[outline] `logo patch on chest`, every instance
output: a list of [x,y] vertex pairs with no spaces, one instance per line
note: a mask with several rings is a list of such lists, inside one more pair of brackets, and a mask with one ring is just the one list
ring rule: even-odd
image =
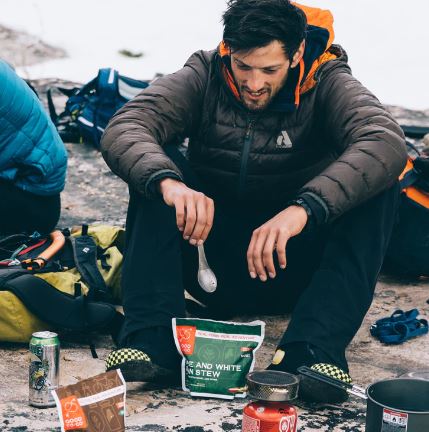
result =
[[288,149],[292,147],[292,143],[288,134],[287,131],[282,131],[278,137],[276,143],[276,148],[281,149]]

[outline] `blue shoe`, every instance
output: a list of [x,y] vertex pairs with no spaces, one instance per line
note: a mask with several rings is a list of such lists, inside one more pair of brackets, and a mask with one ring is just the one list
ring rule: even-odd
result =
[[400,344],[411,338],[419,336],[428,333],[428,322],[424,319],[417,319],[419,312],[416,308],[405,312],[401,310],[396,310],[391,316],[377,320],[370,328],[370,334],[382,342],[388,344]]
[[409,339],[429,333],[428,332],[428,321],[424,319],[415,319],[410,322],[399,322],[395,323],[391,326],[387,327],[383,327],[377,331],[375,335],[372,335],[376,337],[382,342],[388,344],[400,344],[404,342]]
[[392,327],[397,323],[407,323],[412,322],[416,319],[419,314],[419,312],[416,308],[405,312],[399,309],[395,311],[390,317],[382,318],[378,320],[370,327],[370,331],[373,336],[377,336],[378,333]]

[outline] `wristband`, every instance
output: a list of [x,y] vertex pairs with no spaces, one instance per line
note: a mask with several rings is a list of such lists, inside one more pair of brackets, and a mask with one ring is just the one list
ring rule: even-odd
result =
[[291,200],[286,204],[289,206],[293,206],[293,205],[302,207],[306,212],[308,217],[308,219],[305,228],[309,229],[312,225],[313,219],[313,214],[311,208],[303,198],[299,198]]

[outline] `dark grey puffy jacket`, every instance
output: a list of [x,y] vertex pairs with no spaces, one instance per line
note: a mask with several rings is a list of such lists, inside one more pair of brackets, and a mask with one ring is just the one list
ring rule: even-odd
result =
[[200,51],[193,54],[182,69],[175,73],[158,79],[140,94],[118,111],[110,122],[102,139],[102,154],[111,170],[142,194],[152,195],[154,182],[165,176],[181,178],[181,173],[163,151],[164,144],[180,142],[184,137],[189,137],[189,159],[193,168],[207,185],[209,196],[246,202],[273,202],[286,204],[290,199],[302,197],[322,214],[322,222],[332,220],[393,184],[404,167],[406,160],[405,140],[400,127],[375,97],[351,75],[346,56],[339,46],[332,46],[331,50],[337,50],[339,58],[323,64],[315,74],[316,86],[302,95],[299,107],[292,114],[268,109],[256,115],[248,111],[234,98],[220,71],[220,58],[216,51]]

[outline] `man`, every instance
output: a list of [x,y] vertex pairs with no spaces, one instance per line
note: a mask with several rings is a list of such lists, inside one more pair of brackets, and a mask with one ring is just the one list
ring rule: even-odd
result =
[[0,60],[0,192],[1,199],[0,224],[0,234],[7,234],[23,232],[33,233],[35,231],[42,233],[50,233],[55,228],[60,216],[60,193],[64,188],[67,164],[67,152],[55,128],[33,90],[22,80],[6,62]]
[[[126,320],[119,349],[107,358],[107,369],[120,367],[127,380],[150,381],[175,377],[179,360],[172,338],[171,317],[185,315],[184,288],[205,305],[212,316],[224,318],[244,312],[285,312],[293,309],[289,326],[282,337],[270,368],[296,373],[300,365],[330,364],[342,380],[349,381],[345,350],[358,329],[371,302],[376,281],[391,232],[398,196],[397,177],[405,164],[406,153],[402,131],[380,102],[351,75],[344,50],[333,44],[332,15],[327,11],[295,5],[286,0],[231,0],[224,15],[224,39],[216,51],[195,53],[181,70],[156,81],[115,115],[102,140],[103,155],[112,170],[130,185],[130,200],[127,221],[127,248],[123,271],[123,291]],[[204,244],[209,264],[219,280],[216,293],[205,294],[197,285],[197,245]],[[342,400],[345,393],[302,385],[301,398],[328,401]],[[187,161],[176,148],[184,137],[189,137]]]

